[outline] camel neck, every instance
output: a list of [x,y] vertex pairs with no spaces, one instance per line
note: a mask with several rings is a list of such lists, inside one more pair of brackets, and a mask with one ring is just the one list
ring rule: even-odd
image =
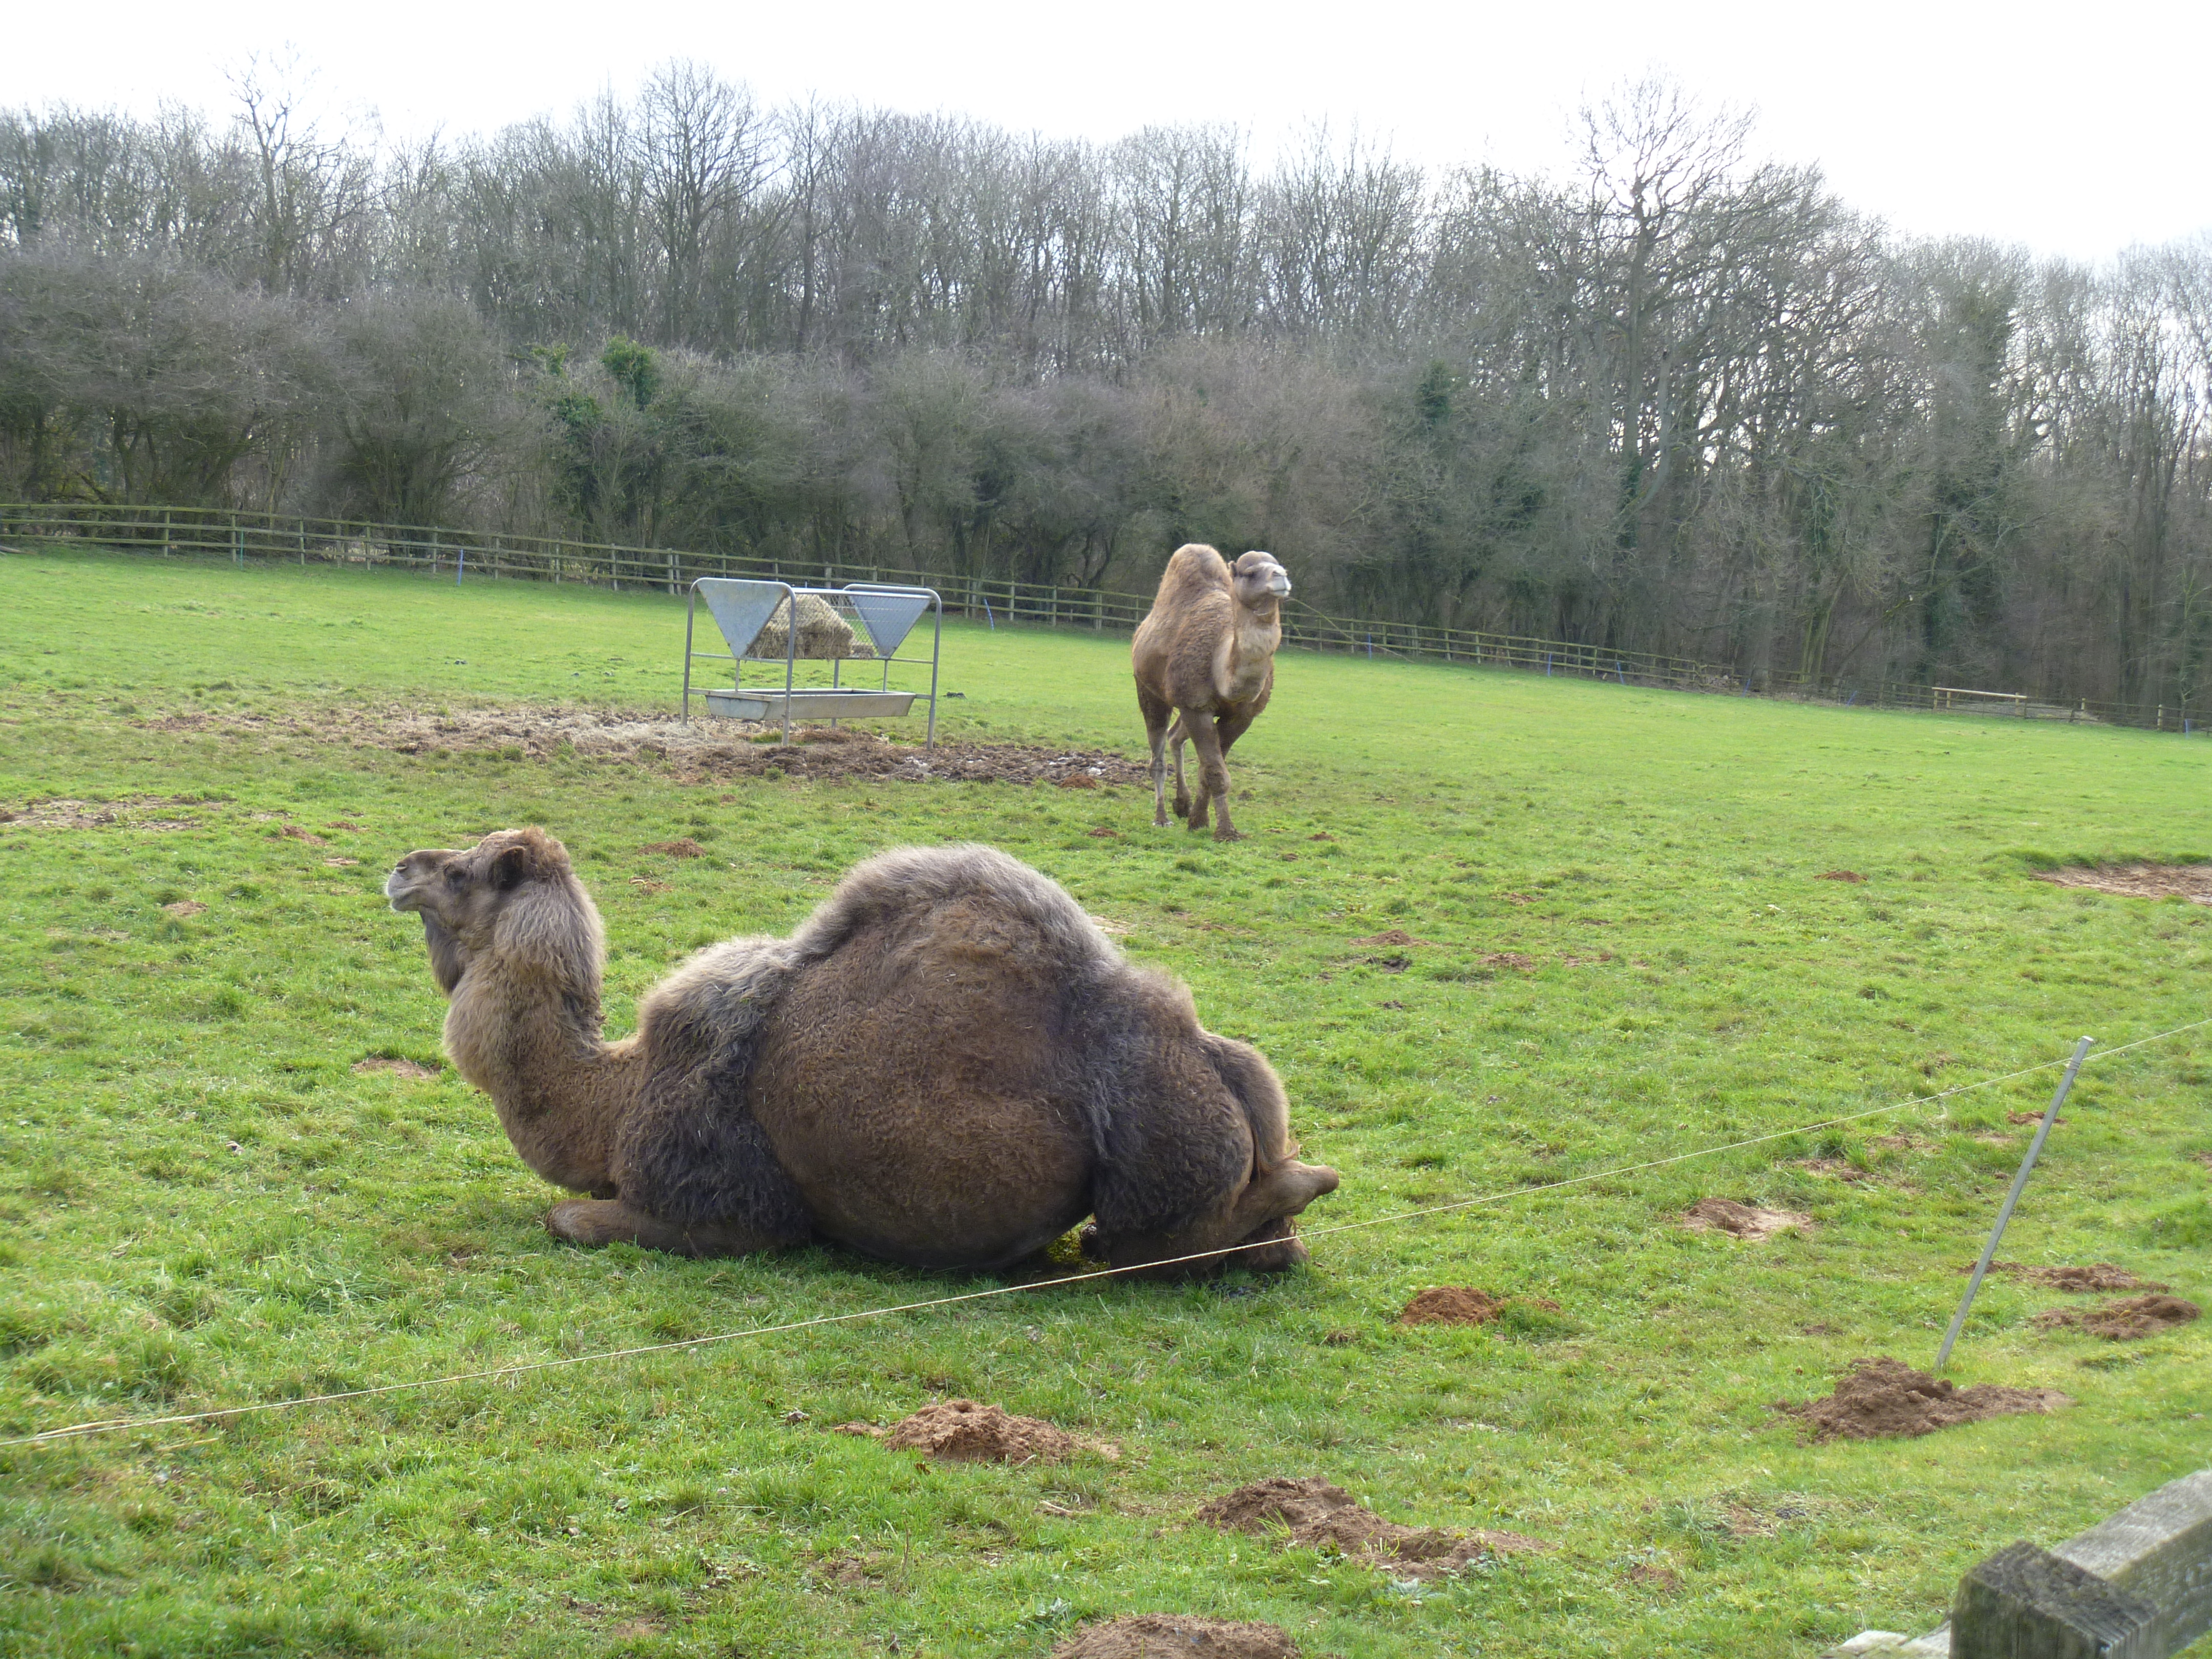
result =
[[572,1190],[591,1192],[606,1187],[613,1129],[634,1088],[628,1042],[610,1047],[602,1041],[598,975],[580,987],[564,975],[528,965],[492,958],[471,963],[454,991],[446,1024],[446,1047],[463,1076],[490,1097],[515,1151],[539,1176]]

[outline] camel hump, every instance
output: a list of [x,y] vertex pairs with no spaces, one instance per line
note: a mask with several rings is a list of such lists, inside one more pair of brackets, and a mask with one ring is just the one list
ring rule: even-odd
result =
[[1171,555],[1163,572],[1154,605],[1170,599],[1187,601],[1209,590],[1233,592],[1233,575],[1228,562],[1218,550],[1208,544],[1193,543],[1182,545]]
[[974,843],[894,848],[856,866],[789,941],[794,965],[822,961],[866,928],[922,919],[959,905],[978,912],[998,912],[1026,924],[1038,935],[1048,959],[1063,975],[1121,963],[1120,954],[1078,903],[1056,882],[994,848]]

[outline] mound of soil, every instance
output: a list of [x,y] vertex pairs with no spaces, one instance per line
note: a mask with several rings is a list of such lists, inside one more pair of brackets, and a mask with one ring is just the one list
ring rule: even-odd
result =
[[1768,1209],[1723,1198],[1711,1197],[1699,1200],[1683,1214],[1682,1224],[1692,1231],[1721,1231],[1740,1238],[1758,1241],[1785,1230],[1808,1231],[1812,1224],[1810,1217],[1799,1212]]
[[874,733],[843,728],[794,728],[793,745],[753,740],[779,735],[781,727],[703,716],[685,724],[653,711],[526,705],[427,714],[417,707],[381,703],[289,714],[244,711],[176,714],[143,722],[143,729],[167,732],[213,731],[241,737],[288,736],[410,754],[489,751],[540,760],[564,752],[616,761],[661,761],[701,777],[750,776],[774,769],[791,777],[1036,783],[1081,775],[1098,784],[1149,782],[1149,770],[1121,756],[1101,751],[1064,751],[1031,745],[939,742],[926,758],[919,741],[896,742]]
[[2157,898],[2179,896],[2201,904],[2212,904],[2212,865],[2173,866],[2144,862],[2099,867],[2072,866],[2039,874],[2036,878],[2062,886],[2090,889],[2118,896]]
[[191,900],[181,900],[163,905],[160,908],[167,914],[180,918],[187,918],[205,913],[209,908],[204,902]]
[[672,841],[643,844],[641,852],[663,855],[681,860],[695,859],[705,856],[705,849],[695,840],[686,837]]
[[2179,1328],[2199,1318],[2202,1310],[2193,1303],[2172,1295],[2148,1294],[2120,1300],[2094,1308],[2054,1309],[2038,1315],[2033,1322],[2044,1328],[2076,1328],[2087,1334],[2112,1340],[2136,1340]]
[[[2131,1272],[2110,1263],[2097,1263],[2086,1266],[2034,1266],[2012,1261],[1992,1261],[1989,1272],[2070,1292],[2149,1291],[2160,1293],[2169,1288],[2166,1284],[2143,1280]],[[1972,1263],[1962,1266],[1960,1271],[1971,1275]]]
[[1431,943],[1412,935],[1401,928],[1393,927],[1374,934],[1353,939],[1351,943],[1360,945],[1409,946],[1427,945]]
[[1398,1322],[1407,1325],[1433,1322],[1480,1325],[1495,1321],[1516,1300],[1552,1313],[1559,1311],[1558,1304],[1547,1298],[1517,1298],[1494,1296],[1471,1287],[1433,1287],[1418,1293],[1403,1309]]
[[1208,1656],[1210,1659],[1297,1659],[1302,1651],[1296,1642],[1279,1627],[1265,1623],[1227,1621],[1179,1615],[1146,1614],[1093,1625],[1052,1650],[1051,1659],[1173,1659],[1184,1655]]
[[1001,1407],[958,1398],[925,1407],[883,1433],[884,1444],[894,1449],[917,1450],[938,1460],[1021,1463],[1060,1462],[1074,1453],[1084,1443],[1043,1419],[1008,1414]]
[[2057,1390],[1978,1384],[1964,1389],[1887,1357],[1854,1360],[1831,1396],[1797,1404],[1776,1402],[1775,1409],[1805,1424],[1816,1443],[1836,1438],[1864,1439],[1919,1436],[1958,1425],[2005,1415],[2051,1412],[2072,1402]]
[[1322,1480],[1271,1477],[1238,1489],[1201,1507],[1198,1519],[1224,1530],[1261,1532],[1285,1528],[1293,1546],[1334,1548],[1348,1557],[1364,1558],[1400,1577],[1426,1580],[1462,1570],[1473,1561],[1488,1556],[1544,1551],[1553,1547],[1540,1540],[1504,1531],[1480,1530],[1462,1535],[1433,1528],[1409,1528],[1382,1519],[1341,1489]]
[[350,1068],[355,1074],[387,1073],[408,1080],[424,1080],[435,1079],[441,1074],[438,1068],[403,1059],[373,1057],[356,1061]]
[[1854,884],[1862,884],[1867,879],[1863,875],[1846,869],[1836,869],[1823,873],[1814,878],[1840,882]]

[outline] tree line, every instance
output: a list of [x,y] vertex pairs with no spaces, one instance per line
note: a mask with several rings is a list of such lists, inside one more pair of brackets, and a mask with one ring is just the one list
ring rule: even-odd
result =
[[696,64],[673,62],[636,91],[487,135],[397,146],[319,129],[286,91],[248,70],[225,119],[173,108],[150,120],[69,108],[0,112],[0,497],[233,506],[1143,590],[1181,540],[1275,551],[1313,601],[1339,611],[1674,653],[1826,680],[1907,679],[2169,706],[2201,697],[2212,640],[2212,240],[2127,252],[2094,270],[1979,241],[1903,240],[1837,198],[1815,169],[1753,157],[1744,118],[1706,112],[1665,82],[1632,84],[1583,113],[1572,165],[1544,178],[1473,167],[1431,173],[1326,131],[1264,169],[1228,127],[1152,127],[1108,145],[1024,137],[964,118],[805,104],[770,110]]

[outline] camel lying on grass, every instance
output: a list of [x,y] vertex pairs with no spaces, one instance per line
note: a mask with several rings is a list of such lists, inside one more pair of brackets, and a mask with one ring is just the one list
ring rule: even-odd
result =
[[[1291,592],[1291,581],[1279,562],[1266,551],[1246,551],[1231,566],[1212,546],[1188,543],[1170,556],[1152,607],[1133,640],[1132,666],[1151,750],[1156,824],[1166,825],[1164,747],[1172,749],[1176,783],[1174,810],[1194,830],[1206,828],[1209,801],[1214,808],[1216,840],[1241,839],[1231,821],[1225,754],[1267,704],[1273,689],[1273,657],[1281,640],[1280,603]],[[1182,747],[1188,738],[1197,752],[1200,785],[1194,804],[1185,787]]]
[[555,1206],[548,1228],[579,1244],[623,1240],[685,1255],[729,1255],[825,1237],[890,1261],[926,1267],[999,1267],[1030,1256],[1090,1215],[1097,1253],[1121,1267],[1243,1246],[1182,1271],[1285,1269],[1307,1259],[1291,1218],[1339,1183],[1335,1170],[1295,1161],[1282,1085],[1256,1049],[1202,1030],[1186,988],[1128,963],[1059,885],[1000,852],[976,845],[893,850],[859,865],[790,939],[737,939],[698,951],[641,1000],[634,1036],[602,1042],[603,925],[560,843],[535,828],[497,831],[467,850],[416,850],[402,859],[386,884],[392,908],[421,915],[435,981],[450,1000],[445,1046],[462,1074],[489,1096],[518,1153],[548,1182],[590,1196]]

